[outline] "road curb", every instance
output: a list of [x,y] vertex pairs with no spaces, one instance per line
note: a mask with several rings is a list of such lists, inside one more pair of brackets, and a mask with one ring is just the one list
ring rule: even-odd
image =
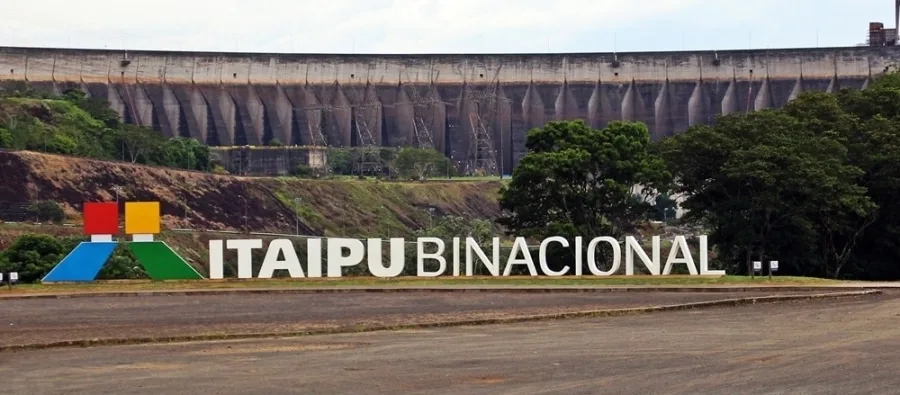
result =
[[572,286],[518,286],[512,285],[495,287],[489,286],[454,287],[406,287],[402,286],[382,287],[356,287],[350,288],[340,287],[304,288],[243,289],[161,290],[127,291],[112,291],[17,294],[0,295],[0,300],[33,299],[57,299],[99,297],[138,297],[161,296],[189,296],[247,294],[315,294],[338,293],[396,293],[419,292],[454,293],[598,293],[625,292],[659,292],[726,293],[763,292],[777,291],[782,292],[817,292],[830,291],[839,292],[851,290],[869,290],[885,288],[876,286],[785,286],[773,285],[726,287],[712,286],[595,286],[584,287]]
[[101,339],[89,339],[43,343],[0,346],[0,352],[7,352],[59,348],[166,343],[175,343],[203,341],[243,340],[250,339],[296,337],[318,335],[358,333],[394,330],[403,330],[505,324],[581,318],[611,317],[718,307],[728,307],[757,304],[824,299],[858,297],[883,294],[882,290],[866,290],[862,291],[833,292],[804,295],[779,295],[737,298],[669,305],[614,309],[595,310],[518,316],[500,318],[456,320],[437,322],[394,325],[375,325],[292,332],[272,332],[221,334]]

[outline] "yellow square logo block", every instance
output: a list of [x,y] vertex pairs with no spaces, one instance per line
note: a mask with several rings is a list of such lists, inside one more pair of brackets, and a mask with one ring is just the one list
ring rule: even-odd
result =
[[125,233],[130,235],[141,234],[160,234],[160,206],[159,202],[125,202]]

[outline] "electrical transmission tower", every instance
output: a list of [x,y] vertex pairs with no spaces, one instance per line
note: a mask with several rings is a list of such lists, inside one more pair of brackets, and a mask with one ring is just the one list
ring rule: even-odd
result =
[[[432,130],[427,125],[433,122],[433,117],[430,113],[430,106],[439,103],[433,96],[426,99],[420,97],[417,87],[407,73],[407,82],[403,86],[413,106],[413,128],[416,147],[423,149],[435,149]],[[421,113],[429,114],[429,121],[427,124]]]
[[423,119],[420,117],[414,117],[413,124],[413,129],[414,127],[417,143],[417,147],[421,149],[435,149],[434,142],[433,144],[432,134],[425,124]]
[[475,103],[476,111],[470,115],[469,162],[468,167],[475,171],[481,171],[488,175],[494,175],[499,174],[497,152],[494,148],[494,134],[493,121],[497,118],[499,103],[497,90],[498,86],[500,69],[498,68],[491,81],[484,91],[480,92],[469,91],[465,98]]
[[[310,145],[315,146],[327,146],[329,141],[323,128],[323,123],[326,119],[326,115],[330,115],[330,105],[325,104],[311,104],[307,103],[302,108],[294,110],[303,111],[303,116],[306,120]],[[307,84],[304,88],[304,94],[307,99],[311,97],[318,102],[322,103],[325,98],[325,90],[324,85],[321,90],[321,94],[317,95],[313,87]]]
[[497,174],[498,170],[496,155],[493,147],[492,138],[488,127],[481,116],[477,112],[470,115],[471,132],[470,141],[470,154],[472,157],[470,164],[470,168],[476,171],[481,170],[487,175],[492,175]]
[[310,143],[314,146],[328,146],[328,139],[323,129],[323,124],[326,114],[330,114],[330,105],[306,105],[300,110],[304,111],[307,121]]
[[361,87],[357,86],[354,90],[355,97],[351,98],[351,109],[351,126],[355,131],[356,141],[356,145],[355,149],[358,155],[354,164],[354,171],[361,175],[368,173],[379,174],[382,170],[381,163],[379,159],[378,145],[372,130],[369,125],[368,118],[370,114],[377,114],[380,106],[379,103],[367,103],[365,94],[366,90],[365,86]]

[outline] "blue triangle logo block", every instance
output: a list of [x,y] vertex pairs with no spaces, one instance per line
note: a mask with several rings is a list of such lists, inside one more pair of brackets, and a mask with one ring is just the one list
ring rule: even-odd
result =
[[42,279],[42,282],[85,282],[94,281],[96,277],[119,243],[114,241],[112,242],[81,242],[55,267]]

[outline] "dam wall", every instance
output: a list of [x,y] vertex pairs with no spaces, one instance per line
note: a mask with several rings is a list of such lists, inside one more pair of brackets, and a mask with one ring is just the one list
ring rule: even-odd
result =
[[94,97],[106,99],[126,122],[152,127],[169,136],[190,136],[214,146],[265,145],[274,138],[287,145],[322,146],[431,146],[459,162],[493,159],[501,172],[508,173],[524,152],[526,131],[557,119],[582,119],[595,128],[614,120],[634,120],[646,123],[655,139],[680,132],[691,125],[711,122],[716,115],[779,107],[806,90],[835,91],[842,88],[859,89],[900,59],[900,47],[864,47],[682,52],[471,55],[342,55],[176,52],[24,48],[0,47],[0,80],[26,81],[38,88],[57,92],[76,87]]

